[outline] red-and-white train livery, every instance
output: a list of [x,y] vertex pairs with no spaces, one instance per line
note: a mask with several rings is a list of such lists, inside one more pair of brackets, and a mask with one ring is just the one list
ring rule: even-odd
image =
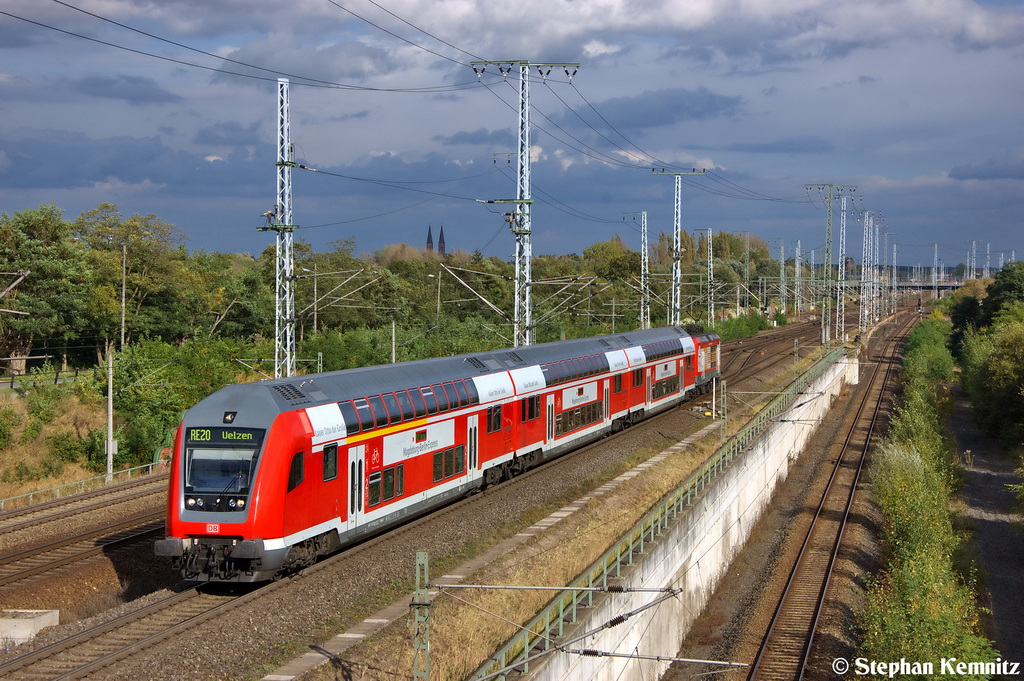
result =
[[166,538],[155,543],[156,555],[171,557],[186,579],[200,581],[261,581],[289,569],[301,567],[359,537],[511,475],[706,391],[719,372],[719,337],[711,333],[691,335],[675,326],[599,337],[227,386],[187,411],[176,436],[170,475]]

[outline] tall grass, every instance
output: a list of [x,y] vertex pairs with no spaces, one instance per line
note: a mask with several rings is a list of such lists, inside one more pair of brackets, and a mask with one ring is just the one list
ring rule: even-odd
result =
[[[903,393],[884,443],[874,455],[870,470],[874,493],[885,517],[884,536],[887,558],[886,568],[870,585],[867,605],[859,619],[863,636],[858,655],[876,661],[932,661],[938,669],[939,659],[954,657],[961,661],[994,661],[998,654],[980,630],[973,575],[958,571],[955,558],[964,540],[954,530],[949,509],[950,496],[958,479],[953,449],[943,423],[950,404],[949,387],[954,378],[952,358],[944,343],[949,326],[938,320],[926,320],[912,332],[902,373]],[[980,675],[962,678],[989,678]]]

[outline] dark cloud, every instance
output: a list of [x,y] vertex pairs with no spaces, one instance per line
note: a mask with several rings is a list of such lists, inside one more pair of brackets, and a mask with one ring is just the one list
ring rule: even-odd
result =
[[244,150],[227,155],[225,163],[211,163],[199,155],[170,149],[157,137],[113,137],[93,140],[82,133],[56,130],[20,129],[0,138],[0,149],[10,161],[9,165],[0,166],[0,186],[25,190],[82,188],[110,182],[138,185],[148,183],[162,186],[161,193],[169,195],[199,196],[212,195],[246,196],[255,191],[273,193],[273,145],[258,145],[252,157]]
[[[618,129],[635,130],[669,125],[683,121],[733,117],[740,113],[744,101],[743,97],[715,94],[703,86],[693,90],[675,88],[644,92],[634,97],[619,97],[595,103],[595,107],[611,125]],[[583,118],[594,118],[588,107],[580,107],[579,112]]]
[[368,117],[370,113],[369,110],[364,109],[357,112],[344,114],[339,114],[329,117],[326,121],[333,122],[340,122],[352,119],[363,119]]
[[432,138],[436,141],[440,141],[443,145],[450,146],[459,144],[501,146],[510,148],[515,146],[517,142],[515,137],[508,129],[489,131],[485,128],[479,128],[473,132],[461,131],[450,136],[436,136]]
[[0,49],[10,49],[28,47],[36,45],[40,41],[35,40],[33,33],[23,29],[27,25],[20,22],[12,22],[4,21],[0,23]]
[[73,84],[74,89],[79,92],[94,97],[123,100],[133,105],[168,103],[184,101],[182,97],[162,88],[151,78],[123,75],[115,77],[93,76],[83,78]]
[[781,154],[828,154],[834,151],[833,145],[827,141],[814,137],[791,137],[765,143],[755,143],[735,144],[724,147],[725,150],[746,153]]
[[[290,39],[282,44],[275,35],[265,40],[252,42],[227,55],[233,62],[224,61],[221,66],[225,71],[250,75],[256,79],[239,79],[234,75],[216,74],[212,82],[250,83],[262,87],[266,86],[265,79],[276,79],[278,73],[300,74],[305,78],[325,83],[354,85],[371,78],[376,78],[396,72],[403,65],[388,49],[354,40],[331,44],[315,50],[308,49]],[[292,79],[293,84],[300,84],[302,79]],[[251,68],[234,62],[239,62],[259,68]]]
[[1002,158],[990,158],[985,163],[956,166],[949,173],[950,178],[958,180],[979,180],[1012,179],[1019,180],[1024,179],[1024,159],[1011,157],[1007,155]]
[[246,127],[237,121],[219,122],[198,131],[193,140],[195,144],[214,146],[254,146],[260,143],[259,133],[260,123],[256,121]]

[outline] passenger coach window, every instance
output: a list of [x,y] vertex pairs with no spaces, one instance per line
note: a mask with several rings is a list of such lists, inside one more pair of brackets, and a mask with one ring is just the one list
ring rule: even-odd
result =
[[468,406],[470,402],[468,394],[465,386],[461,380],[456,380],[453,384],[457,394],[458,402],[461,407]]
[[347,434],[349,436],[356,434],[360,431],[359,419],[351,402],[347,400],[339,403],[339,408],[345,422]]
[[373,413],[371,411],[367,400],[363,398],[360,398],[353,401],[356,410],[359,417],[360,424],[363,431],[373,429],[374,425]]
[[369,489],[369,506],[373,506],[380,503],[381,499],[381,472],[376,472],[371,474],[370,474],[368,483]]
[[415,388],[409,390],[409,395],[415,408],[415,418],[421,418],[427,415],[427,409],[423,398],[419,390]]
[[449,408],[449,402],[443,387],[441,384],[434,384],[432,387],[432,392],[438,403],[439,412],[447,412]]
[[380,396],[370,396],[367,399],[373,410],[376,425],[378,428],[383,427],[388,425],[388,415]]
[[469,395],[469,404],[474,405],[479,403],[479,395],[474,383],[471,379],[464,380],[464,385]]
[[454,448],[449,448],[444,451],[444,477],[447,478],[453,476],[455,471],[455,452]]
[[433,482],[439,482],[443,477],[443,451],[434,452],[433,459]]
[[420,388],[427,406],[427,413],[430,415],[434,415],[438,413],[438,409],[437,402],[431,387],[427,386],[427,387]]
[[488,408],[487,419],[487,430],[488,434],[500,431],[502,427],[502,409],[501,404]]
[[338,448],[337,444],[326,445],[323,451],[323,481],[327,481],[335,479],[338,474],[338,461],[337,452]]
[[403,390],[396,393],[397,400],[400,406],[403,420],[412,420],[414,417],[414,410],[408,394],[406,391]]
[[389,421],[389,425],[394,425],[400,423],[402,419],[402,413],[394,394],[390,393],[384,393],[382,397],[390,417]]
[[443,385],[445,391],[451,408],[454,410],[460,406],[460,399],[455,389],[455,384],[450,382]]
[[302,482],[304,477],[303,460],[303,452],[301,451],[293,455],[290,466],[287,490],[289,492],[296,488]]

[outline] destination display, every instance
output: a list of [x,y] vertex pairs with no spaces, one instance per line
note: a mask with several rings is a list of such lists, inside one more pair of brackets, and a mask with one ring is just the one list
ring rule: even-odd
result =
[[185,429],[185,437],[188,443],[217,444],[227,445],[232,444],[242,444],[255,446],[259,445],[265,432],[263,429],[224,427],[196,428],[190,427]]

